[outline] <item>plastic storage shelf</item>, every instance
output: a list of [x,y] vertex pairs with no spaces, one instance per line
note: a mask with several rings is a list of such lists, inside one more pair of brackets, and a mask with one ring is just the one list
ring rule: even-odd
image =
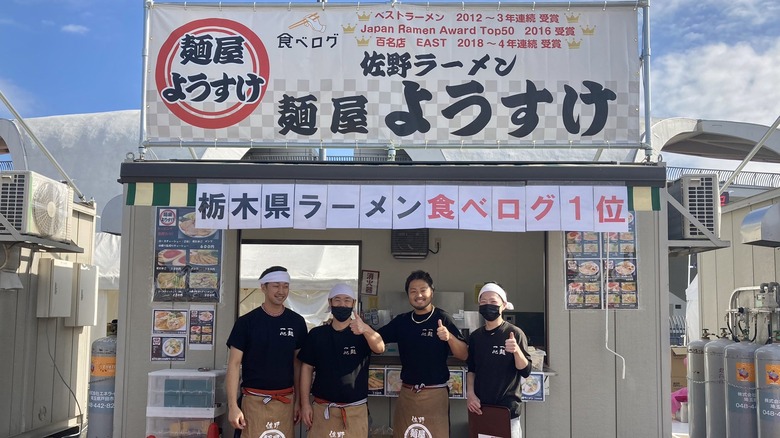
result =
[[202,371],[186,369],[167,369],[149,372],[147,408],[196,408],[207,409],[225,405],[226,401],[225,388],[225,370]]

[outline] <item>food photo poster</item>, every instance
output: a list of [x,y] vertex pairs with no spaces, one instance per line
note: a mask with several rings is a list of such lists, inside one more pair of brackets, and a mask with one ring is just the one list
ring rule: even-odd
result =
[[189,348],[192,350],[212,350],[214,343],[213,339],[215,318],[216,314],[214,306],[208,305],[191,305],[189,313],[190,317],[189,330]]
[[155,230],[155,254],[153,296],[153,302],[196,302],[215,303],[220,302],[220,296],[222,248],[222,231],[217,229],[202,229],[195,226],[195,208],[162,207],[157,209],[157,218]]

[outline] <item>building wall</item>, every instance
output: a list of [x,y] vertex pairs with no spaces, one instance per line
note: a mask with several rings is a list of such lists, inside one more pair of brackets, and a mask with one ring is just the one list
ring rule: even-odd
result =
[[700,254],[699,259],[699,297],[702,329],[707,328],[712,333],[719,333],[721,327],[726,327],[725,318],[732,292],[737,288],[755,286],[768,282],[777,281],[780,276],[780,258],[775,248],[757,246],[743,244],[740,232],[742,221],[749,212],[780,202],[780,190],[774,190],[732,204],[724,208],[721,215],[721,240],[731,241],[730,247]]
[[[489,280],[501,281],[518,310],[540,311],[548,307],[549,365],[558,374],[551,377],[549,398],[545,403],[527,404],[524,427],[528,436],[557,438],[571,436],[625,437],[640,433],[644,436],[670,436],[668,336],[668,296],[667,257],[656,242],[666,231],[665,214],[639,213],[637,217],[640,256],[639,283],[641,294],[640,309],[635,311],[567,311],[564,306],[565,272],[563,233],[495,233],[452,230],[431,230],[431,240],[441,237],[441,252],[421,260],[397,260],[390,253],[390,230],[244,230],[240,239],[348,240],[362,242],[361,268],[380,271],[380,306],[385,306],[389,300],[404,300],[403,282],[410,271],[421,268],[430,272],[439,291],[463,291],[467,310],[476,310],[473,294],[474,285]],[[115,419],[116,436],[144,436],[147,372],[167,367],[188,368],[206,367],[223,368],[227,359],[226,340],[237,312],[238,266],[235,249],[239,242],[238,231],[226,231],[223,266],[237,271],[223,273],[222,302],[217,305],[214,351],[188,351],[187,362],[150,363],[149,340],[152,308],[174,307],[151,302],[155,213],[151,207],[126,207],[124,216],[122,262],[124,276],[121,282],[117,400]],[[466,403],[455,402],[451,404],[452,437],[466,437]],[[605,318],[609,317],[609,346],[627,358],[626,378],[622,379],[622,363],[605,348]],[[389,421],[391,404],[387,402],[387,412],[371,412],[378,421]],[[382,400],[372,400],[372,406],[383,406]]]
[[[74,262],[91,263],[95,226],[95,211],[91,208],[76,206],[72,218],[72,239],[85,253],[45,253],[23,248],[20,266],[18,270],[23,289],[0,290],[0,334],[4,356],[0,363],[0,410],[0,437],[40,437],[82,422],[87,410],[87,393],[90,370],[90,337],[91,327],[65,327],[63,318],[37,318],[38,263],[42,258],[53,257]],[[75,400],[68,388],[74,392]]]

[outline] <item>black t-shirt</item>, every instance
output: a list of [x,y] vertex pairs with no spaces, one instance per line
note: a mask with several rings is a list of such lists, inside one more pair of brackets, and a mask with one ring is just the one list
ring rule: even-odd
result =
[[227,346],[243,351],[242,364],[242,387],[269,390],[277,390],[292,387],[294,382],[294,368],[293,364],[295,351],[301,348],[307,334],[307,328],[304,318],[288,308],[278,317],[272,317],[259,307],[240,317],[236,322],[227,341]]
[[434,308],[433,314],[417,315],[412,312],[404,313],[396,317],[383,327],[378,330],[385,343],[397,343],[402,366],[401,379],[404,383],[412,385],[423,383],[427,385],[436,385],[446,383],[449,379],[449,372],[446,362],[447,358],[451,351],[447,342],[441,341],[437,335],[438,321],[441,320],[443,324],[450,331],[451,335],[465,342],[465,340],[449,314],[438,308]]
[[315,397],[338,403],[350,403],[367,398],[368,392],[368,370],[371,351],[365,336],[353,334],[349,326],[340,331],[335,330],[331,324],[314,327],[309,333],[303,346],[298,355],[299,359],[315,368],[315,376],[311,390]]
[[[474,331],[470,336],[468,348],[469,354],[467,361],[469,372],[475,373],[474,391],[482,404],[505,406],[510,409],[513,418],[520,415],[521,391],[521,377],[529,377],[531,370],[530,355],[527,351],[527,339],[522,330],[505,321],[495,329],[489,331],[483,326]],[[516,369],[513,355],[505,352],[505,342],[508,338],[510,331],[513,332],[523,355],[529,360],[528,366],[522,370]]]

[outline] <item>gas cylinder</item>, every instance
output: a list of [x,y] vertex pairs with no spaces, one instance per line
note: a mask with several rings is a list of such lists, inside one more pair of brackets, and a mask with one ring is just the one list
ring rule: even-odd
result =
[[116,362],[117,332],[117,320],[111,322],[107,324],[107,336],[93,341],[91,349],[91,371],[89,383],[88,418],[88,425],[87,438],[113,438],[113,423],[115,388]]
[[711,341],[706,344],[704,349],[705,353],[705,389],[706,411],[706,429],[708,433],[708,438],[726,438],[725,386],[724,357],[724,348],[734,343],[726,336],[725,329],[720,338]]
[[757,410],[758,422],[758,438],[772,438],[780,436],[780,332],[775,332],[775,342],[758,348],[755,353]]
[[739,342],[728,346],[724,349],[725,365],[726,397],[726,422],[727,438],[734,438],[757,437],[757,432],[755,352],[760,346],[751,342]]
[[710,342],[708,330],[704,329],[701,339],[689,342],[687,350],[688,363],[687,368],[688,406],[689,438],[707,438],[706,422],[705,375],[705,345]]

